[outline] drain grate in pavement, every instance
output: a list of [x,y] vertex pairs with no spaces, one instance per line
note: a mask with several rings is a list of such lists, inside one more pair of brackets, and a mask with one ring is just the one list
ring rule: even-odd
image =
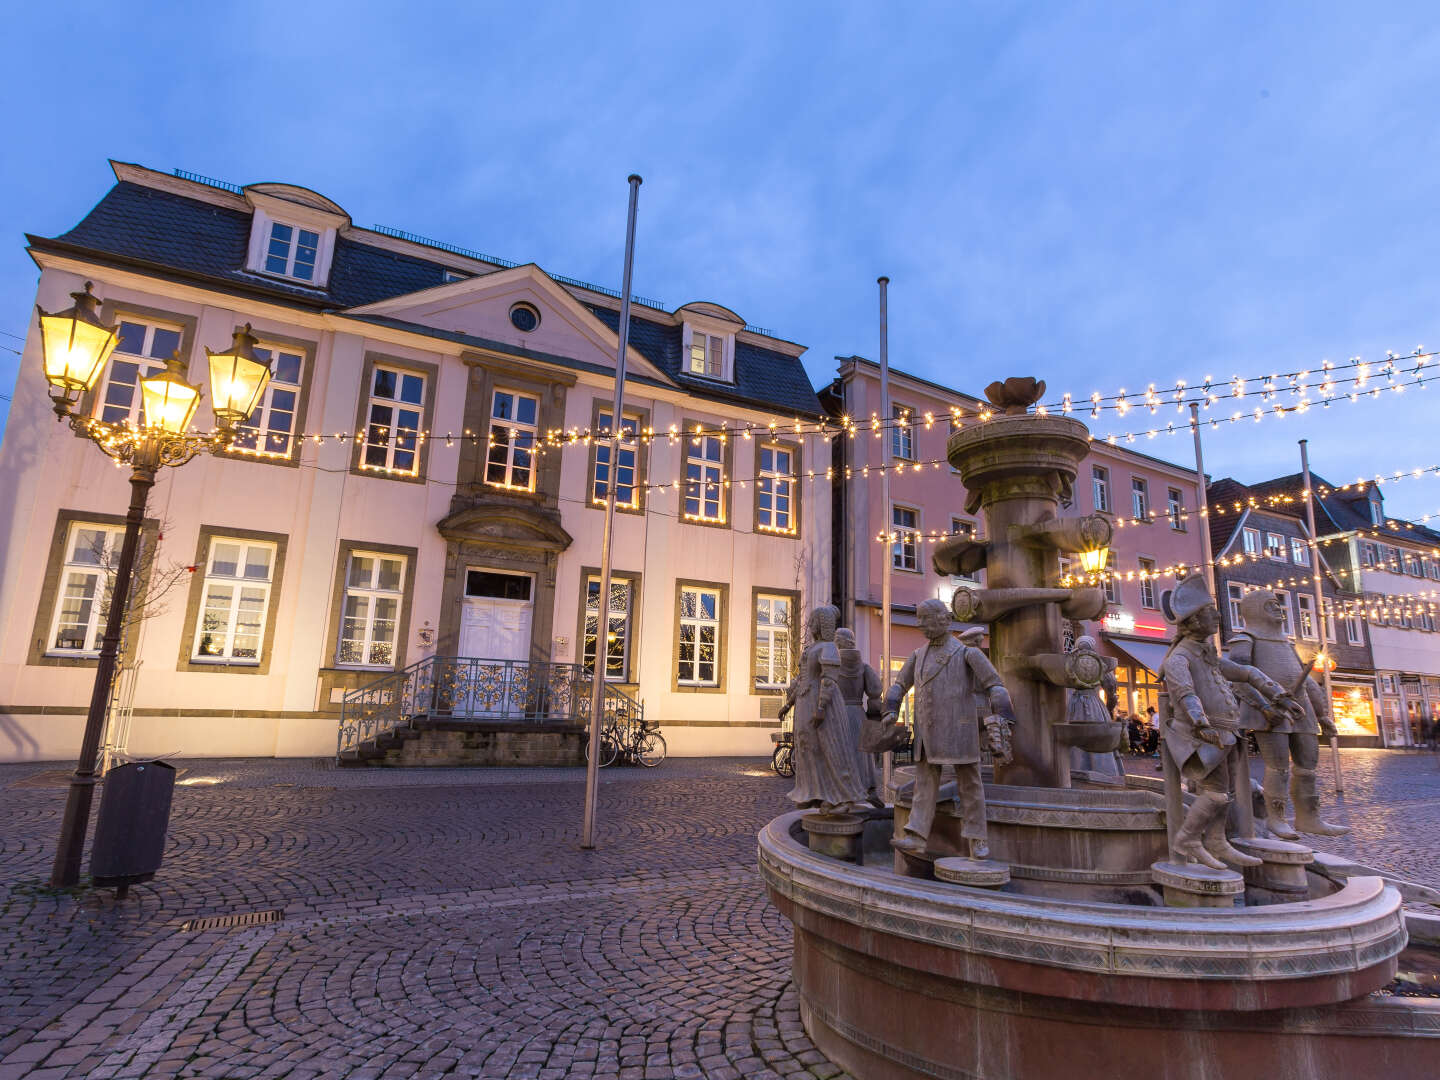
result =
[[187,920],[180,926],[181,932],[195,932],[219,929],[235,929],[283,921],[283,911],[278,908],[263,911],[239,913],[230,915],[209,917]]

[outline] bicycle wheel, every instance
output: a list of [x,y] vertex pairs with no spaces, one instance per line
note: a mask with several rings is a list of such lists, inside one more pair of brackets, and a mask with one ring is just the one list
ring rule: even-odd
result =
[[[598,765],[602,768],[614,763],[618,755],[619,749],[618,744],[609,728],[601,731],[600,744],[600,751]],[[591,744],[587,733],[585,740],[585,757],[587,764],[590,759],[590,750]]]
[[792,777],[794,773],[794,766],[791,746],[781,745],[776,747],[772,757],[772,767],[776,774],[782,777]]
[[648,732],[641,736],[636,745],[636,758],[641,765],[649,768],[653,768],[665,760],[667,749],[663,736],[656,732]]

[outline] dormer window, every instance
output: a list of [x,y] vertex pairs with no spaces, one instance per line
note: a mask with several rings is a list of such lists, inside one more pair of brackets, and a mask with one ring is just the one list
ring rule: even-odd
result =
[[271,225],[266,257],[265,270],[270,273],[310,281],[314,280],[320,237],[317,232],[275,221]]
[[1372,491],[1369,497],[1369,510],[1372,525],[1380,526],[1384,524],[1384,518],[1382,498],[1378,492]]
[[687,324],[684,351],[686,374],[722,381],[732,381],[734,335],[713,333]]

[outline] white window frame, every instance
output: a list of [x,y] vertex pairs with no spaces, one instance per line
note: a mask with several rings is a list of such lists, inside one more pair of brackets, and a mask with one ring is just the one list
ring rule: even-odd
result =
[[1294,621],[1290,601],[1290,595],[1288,590],[1276,588],[1272,588],[1268,591],[1273,592],[1280,603],[1282,613],[1281,620],[1282,633],[1288,638],[1296,637]]
[[1322,604],[1322,610],[1325,638],[1328,643],[1334,644],[1338,642],[1336,612],[1336,604],[1333,600],[1325,599]]
[[1289,542],[1290,552],[1290,561],[1294,564],[1307,567],[1311,565],[1309,546],[1303,538],[1291,537]]
[[890,444],[892,460],[916,461],[915,450],[915,425],[913,420],[915,413],[911,407],[898,403],[891,402],[891,421]]
[[[46,641],[45,655],[90,658],[99,657],[113,586],[115,570],[124,533],[124,527],[83,521],[73,521],[68,524],[49,631]],[[83,645],[79,648],[56,645],[64,606],[72,578],[92,579],[92,592],[88,598],[89,609],[83,622],[70,621],[65,625],[84,628]],[[80,529],[101,533],[99,550],[92,545],[87,549],[95,554],[95,562],[74,560],[74,554]],[[78,599],[87,600],[82,594]]]
[[[538,467],[536,448],[539,440],[540,400],[537,395],[500,386],[492,389],[484,480],[487,486],[510,490],[534,492]],[[521,401],[530,403],[534,410],[534,422],[527,422],[519,419]],[[496,416],[502,396],[509,399],[514,416],[510,418]],[[498,466],[499,478],[494,473]],[[521,455],[527,458],[522,464]]]
[[[381,472],[409,476],[419,476],[421,452],[420,436],[425,424],[425,404],[428,387],[428,374],[410,369],[386,364],[375,364],[372,368],[367,396],[364,437],[361,448],[359,468],[364,471]],[[411,402],[399,397],[387,397],[376,394],[377,381],[383,372],[396,376],[396,395],[403,394],[406,378],[420,380],[420,402]],[[414,412],[416,418],[414,429],[405,427],[395,419],[398,414]],[[385,424],[375,422],[376,409],[389,408],[393,419]],[[369,461],[370,451],[383,448],[384,463]],[[401,454],[411,454],[411,467],[396,466],[396,462]],[[409,431],[410,446],[405,447],[400,444]]]
[[[319,290],[327,288],[333,258],[337,226],[344,219],[331,212],[299,206],[291,202],[253,191],[246,194],[253,206],[251,230],[247,252],[246,269],[255,273]],[[291,227],[292,234],[286,257],[286,269],[293,271],[296,242],[300,228],[318,235],[313,278],[296,277],[291,273],[280,274],[268,269],[270,241],[275,223]]]
[[[395,670],[399,665],[400,648],[399,629],[404,617],[405,603],[404,591],[408,564],[407,555],[354,549],[348,553],[340,598],[341,608],[336,647],[336,666],[351,669]],[[351,596],[367,600],[362,633],[358,638],[345,636]],[[393,600],[395,604],[392,633],[388,639],[376,634],[376,612],[379,602]],[[362,584],[352,584],[352,569],[357,559],[374,559],[368,581]],[[381,588],[381,569],[383,561],[398,562],[397,584],[394,589]],[[347,641],[360,643],[362,661],[341,659]],[[387,644],[391,649],[390,662],[372,660],[374,647]]]
[[726,521],[725,474],[725,443],[718,435],[687,436],[686,443],[686,472],[684,498],[684,519],[721,525]]
[[1273,561],[1288,563],[1289,559],[1287,551],[1287,538],[1283,534],[1267,531],[1265,535],[1265,557]]
[[1232,632],[1243,630],[1245,625],[1240,603],[1248,590],[1240,583],[1230,581],[1227,585],[1227,602]]
[[1110,497],[1110,476],[1109,471],[1106,467],[1098,465],[1092,465],[1092,496],[1093,508],[1096,512],[1111,513],[1112,509]]
[[[192,662],[232,665],[259,665],[264,659],[264,644],[278,547],[272,542],[249,540],[215,534],[208,537],[200,603],[196,618],[191,655]],[[254,656],[235,656],[235,644],[244,589],[259,591],[259,621],[253,632],[255,647]],[[210,601],[212,585],[230,590],[229,602],[223,613],[223,626],[216,631],[206,627],[212,613]],[[220,574],[215,571],[216,548],[221,544],[235,545],[239,550],[234,574]],[[267,551],[266,575],[263,579],[247,576],[243,571],[249,566],[250,549]],[[212,632],[218,632],[225,644],[219,652],[207,652],[201,647]]]
[[1378,545],[1370,541],[1362,541],[1360,546],[1361,550],[1361,565],[1365,568],[1381,568],[1381,562]]
[[1167,491],[1167,513],[1172,531],[1183,532],[1187,530],[1184,519],[1184,495],[1180,489],[1169,487]]
[[1143,572],[1139,579],[1140,604],[1142,608],[1153,610],[1158,609],[1155,588],[1155,579],[1153,574],[1157,567],[1157,563],[1155,559],[1139,558],[1138,563],[1139,569]]
[[[735,336],[732,332],[716,331],[687,323],[684,328],[682,345],[685,373],[693,377],[723,382],[733,382]],[[703,370],[696,370],[696,359],[693,353],[701,338],[705,339]],[[716,358],[719,362],[718,370],[713,370]],[[716,354],[717,343],[719,347],[718,358]]]
[[[249,456],[289,460],[297,451],[299,443],[300,400],[305,376],[306,350],[295,346],[287,346],[261,341],[255,348],[256,353],[265,357],[272,373],[261,401],[248,420],[239,425],[237,438],[226,448],[232,452]],[[275,432],[270,426],[276,413],[274,400],[277,392],[285,392],[294,394],[290,415],[290,427],[288,431]],[[281,354],[297,358],[298,372],[295,381],[281,379],[276,370],[278,359]],[[271,449],[272,440],[283,437],[285,442],[283,450]],[[253,440],[253,445],[245,445],[246,440]]]
[[[971,540],[976,540],[979,536],[979,527],[977,522],[971,519],[956,517],[951,517],[950,535],[954,536],[962,536]],[[978,571],[967,574],[953,575],[959,579],[967,581],[978,581]],[[1062,577],[1066,572],[1062,565]],[[1062,555],[1062,562],[1066,557]]]
[[[640,487],[638,475],[638,443],[640,416],[627,413],[623,415],[617,452],[618,464],[613,470],[608,460],[610,447],[608,434],[613,420],[613,408],[601,410],[596,416],[599,433],[596,437],[594,468],[591,478],[591,500],[593,505],[604,506],[607,500],[609,478],[612,472],[617,476],[616,507],[638,510],[640,504]],[[628,500],[620,498],[621,492],[628,487],[630,492]],[[623,479],[628,472],[629,480]],[[603,469],[606,477],[600,476]]]
[[[677,684],[683,686],[719,687],[721,674],[721,627],[723,620],[723,593],[717,588],[701,586],[681,585],[677,596],[678,610],[676,653]],[[711,629],[712,673],[709,679],[702,677],[704,632]],[[714,597],[714,618],[703,615],[702,596]],[[694,615],[685,615],[685,594],[695,594]],[[694,648],[688,662],[684,657],[687,629],[691,631],[689,644]]]
[[[790,681],[792,655],[792,627],[795,616],[796,601],[793,595],[760,592],[756,594],[754,649],[752,677],[754,688],[764,690],[784,689]],[[777,620],[775,606],[777,601],[784,604],[786,613]],[[783,643],[783,660],[777,662],[777,643]],[[762,655],[765,671],[761,671]]]
[[[892,503],[891,525],[889,530],[895,538],[890,545],[891,564],[893,569],[917,573],[921,572],[919,557],[919,539],[921,535],[922,516],[919,508]],[[897,519],[902,512],[914,515],[914,526],[903,525]]]
[[[141,353],[122,352],[118,345],[106,365],[105,374],[95,398],[95,418],[107,420],[107,412],[114,410],[107,422],[140,426],[143,421],[143,396],[139,381],[163,370],[171,354],[154,355],[156,331],[162,331],[176,335],[176,350],[182,349],[184,342],[184,328],[161,320],[130,316],[121,311],[116,320],[117,331],[125,323],[143,328]],[[107,399],[117,371],[117,362],[134,364],[137,370],[129,406],[109,405]],[[122,408],[125,415],[117,415]]]
[[1423,566],[1417,553],[1407,550],[1402,550],[1402,565],[1407,576],[1424,577]]
[[1263,555],[1263,539],[1261,530],[1248,526],[1242,528],[1242,545],[1244,554],[1258,556]]
[[[605,682],[622,683],[627,682],[631,661],[632,626],[635,603],[635,581],[630,578],[612,574],[611,585],[612,593],[607,606],[607,651],[605,674]],[[584,617],[581,650],[582,671],[589,677],[593,677],[598,641],[598,590],[600,583],[599,575],[591,574],[586,577],[584,597]],[[611,662],[610,634],[615,632],[617,623],[620,629],[617,638],[619,645],[619,673],[611,673]],[[621,610],[615,607],[614,589],[624,587],[625,606]],[[592,585],[596,596],[596,605],[591,605]]]
[[[1297,591],[1296,598],[1297,632],[1299,637],[1308,640],[1319,640],[1319,636],[1315,621],[1314,603],[1311,595]],[[1308,633],[1306,627],[1307,621],[1309,625]]]
[[1115,550],[1111,548],[1108,552],[1101,585],[1102,591],[1108,604],[1122,605],[1122,589],[1119,578],[1114,572],[1117,561]]
[[[762,531],[793,535],[796,531],[795,497],[797,448],[780,444],[761,444],[759,457],[760,469],[757,477],[756,528]],[[779,466],[782,454],[789,466],[782,470]],[[765,456],[769,452],[772,466],[765,468]]]
[[1345,618],[1347,642],[1352,645],[1362,645],[1364,639],[1361,616],[1352,614]]
[[1131,476],[1131,484],[1132,516],[1134,520],[1146,522],[1150,521],[1149,512],[1148,480],[1142,477]]
[[[280,220],[272,219],[265,234],[262,256],[262,266],[265,273],[272,276],[282,277],[311,285],[316,284],[324,231],[313,227]],[[300,257],[302,249],[311,252],[311,258],[302,264]],[[284,256],[279,256],[274,247],[278,244],[283,244],[285,248]],[[288,238],[282,239],[275,234],[281,229],[288,230]],[[303,265],[308,266],[310,273],[305,275],[297,271]],[[278,258],[283,265],[278,269],[271,263]],[[314,242],[306,243],[304,237],[312,237]]]

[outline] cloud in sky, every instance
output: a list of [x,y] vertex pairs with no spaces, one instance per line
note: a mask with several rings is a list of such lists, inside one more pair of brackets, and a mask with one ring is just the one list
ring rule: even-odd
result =
[[[831,378],[834,354],[877,353],[875,276],[891,275],[891,358],[896,366],[973,391],[997,375],[1032,372],[1075,394],[1314,366],[1321,361],[1440,343],[1434,234],[1440,29],[1427,5],[1390,5],[1382,17],[1353,6],[976,5],[968,8],[821,4],[685,6],[263,4],[157,13],[95,4],[65,23],[78,52],[57,72],[53,52],[25,45],[54,36],[53,11],[32,5],[11,16],[4,106],[13,150],[0,161],[4,247],[0,249],[0,350],[28,331],[35,274],[20,234],[68,229],[109,187],[107,156],[238,181],[283,180],[312,186],[348,208],[360,224],[384,223],[603,284],[618,285],[627,173],[643,174],[635,289],[672,305],[712,298],[809,349],[806,364],[817,387]],[[1428,428],[1434,390],[1225,430],[1206,437],[1209,470],[1251,480],[1296,468],[1296,439],[1309,436],[1317,470],[1334,480],[1440,460]],[[1440,482],[1397,485],[1390,505],[1413,516],[1440,508]],[[1160,438],[1142,448],[1185,461],[1189,440]],[[18,356],[0,351],[0,384],[13,381]]]

